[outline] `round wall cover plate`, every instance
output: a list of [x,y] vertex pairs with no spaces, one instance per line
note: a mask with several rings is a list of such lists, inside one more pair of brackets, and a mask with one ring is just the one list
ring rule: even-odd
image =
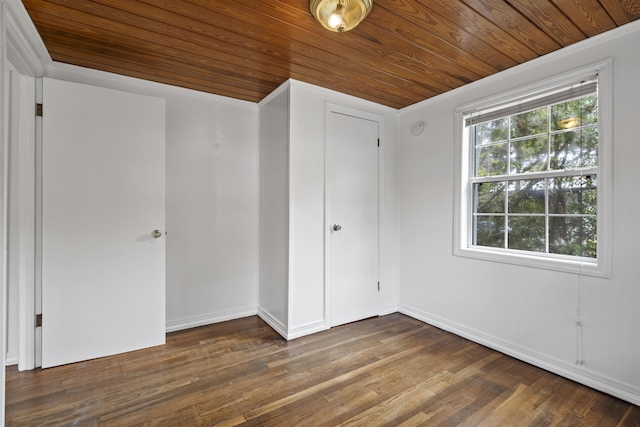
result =
[[425,130],[425,126],[423,122],[417,122],[412,126],[411,131],[412,135],[417,136],[421,135],[424,131]]

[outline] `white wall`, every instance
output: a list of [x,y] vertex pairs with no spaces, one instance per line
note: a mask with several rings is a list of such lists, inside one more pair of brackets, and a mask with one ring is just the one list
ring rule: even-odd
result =
[[[640,223],[640,192],[637,187],[640,123],[639,107],[640,91],[640,23],[634,23],[400,111],[400,196],[401,216],[399,309],[403,312],[638,404],[640,400]],[[608,57],[614,58],[614,115],[613,275],[610,280],[452,256],[453,231],[454,129],[454,109],[458,106],[602,60]],[[411,124],[421,120],[426,122],[427,130],[420,138],[410,135]],[[584,314],[584,336],[580,336],[575,322],[580,303]],[[584,365],[575,364],[582,357]]]
[[225,101],[182,98],[167,100],[167,322],[171,329],[181,328],[255,314],[257,302],[258,238],[258,111],[256,105]]
[[397,110],[297,81],[291,81],[290,122],[290,227],[289,248],[290,252],[289,335],[293,337],[327,328],[325,308],[324,248],[325,228],[324,220],[325,174],[325,105],[330,103],[384,116],[384,133],[381,137],[381,152],[383,181],[380,244],[381,314],[396,311],[396,290],[398,269],[397,192],[397,143],[396,130]]
[[286,335],[287,326],[289,249],[288,245],[289,213],[288,195],[289,183],[289,84],[287,83],[260,102],[260,227],[259,292],[258,308],[261,317],[265,318],[279,333]]
[[49,77],[166,98],[166,212],[167,329],[171,331],[256,314],[258,273],[258,139],[259,110],[256,104],[176,88],[61,64],[53,64],[49,69]]

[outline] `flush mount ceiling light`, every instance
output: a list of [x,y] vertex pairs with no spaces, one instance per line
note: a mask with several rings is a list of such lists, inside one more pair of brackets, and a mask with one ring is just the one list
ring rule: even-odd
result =
[[373,0],[310,0],[310,9],[313,16],[328,30],[341,33],[351,30],[361,22],[368,14],[372,8]]

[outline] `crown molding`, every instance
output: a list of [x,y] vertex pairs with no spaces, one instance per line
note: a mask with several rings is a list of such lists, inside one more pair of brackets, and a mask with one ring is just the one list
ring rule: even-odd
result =
[[9,61],[21,74],[28,75],[34,77],[41,77],[45,75],[47,66],[52,60],[37,30],[24,6],[20,0],[6,0],[7,44],[7,57]]

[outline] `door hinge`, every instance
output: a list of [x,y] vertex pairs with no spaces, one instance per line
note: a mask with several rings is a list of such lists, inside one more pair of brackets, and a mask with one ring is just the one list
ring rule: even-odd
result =
[[41,103],[37,103],[36,106],[36,117],[43,117],[43,104]]
[[380,282],[378,282],[378,291],[380,291]]
[[36,314],[35,325],[35,327],[42,327],[42,314]]

